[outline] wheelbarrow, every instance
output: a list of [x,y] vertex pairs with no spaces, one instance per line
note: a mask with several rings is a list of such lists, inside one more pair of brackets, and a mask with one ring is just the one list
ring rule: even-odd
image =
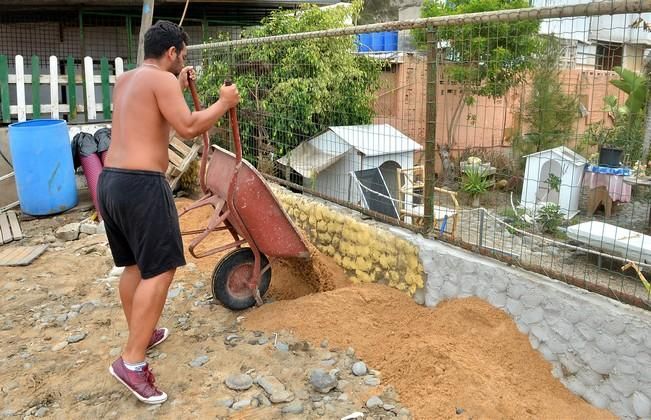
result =
[[[179,217],[194,209],[205,206],[212,206],[214,210],[204,229],[183,232],[183,234],[198,234],[189,245],[189,252],[196,258],[201,258],[228,250],[233,249],[218,262],[212,274],[212,296],[230,309],[239,310],[262,304],[262,298],[269,288],[271,277],[270,258],[309,258],[310,254],[301,236],[259,173],[250,163],[243,159],[236,108],[229,111],[235,150],[235,154],[215,145],[211,149],[207,133],[203,134],[203,152],[199,174],[199,180],[204,196],[183,210]],[[198,251],[197,247],[209,234],[221,230],[229,230],[234,242],[210,249]],[[194,81],[190,79],[190,88],[196,110],[200,110],[201,106]],[[210,163],[206,165],[210,154]]]

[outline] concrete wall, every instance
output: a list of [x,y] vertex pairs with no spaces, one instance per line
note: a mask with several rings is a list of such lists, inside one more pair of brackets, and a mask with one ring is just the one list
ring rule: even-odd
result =
[[440,243],[406,234],[420,247],[424,269],[427,274],[426,287],[416,297],[429,306],[434,306],[443,299],[461,297],[476,296],[485,299],[511,316],[522,333],[527,334],[533,348],[538,350],[553,366],[552,373],[570,390],[600,408],[605,408],[624,418],[651,418],[651,312],[621,304],[605,297],[591,293],[545,277],[508,267],[500,263]]
[[419,303],[432,307],[445,299],[477,296],[509,314],[521,332],[529,337],[532,347],[540,352],[553,366],[552,373],[570,390],[598,407],[608,409],[622,418],[651,418],[651,312],[629,306],[546,277],[509,267],[502,263],[467,252],[438,241],[430,240],[408,231],[374,222],[366,222],[350,210],[278,188],[273,189],[290,215],[307,233],[314,244],[352,274],[354,282],[380,282],[407,292]]

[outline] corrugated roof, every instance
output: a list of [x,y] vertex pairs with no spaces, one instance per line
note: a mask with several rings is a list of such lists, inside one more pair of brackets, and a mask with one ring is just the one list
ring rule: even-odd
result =
[[285,156],[277,160],[280,164],[289,166],[305,177],[311,178],[336,162],[348,151],[353,148],[367,156],[376,156],[410,152],[422,150],[422,146],[387,123],[373,125],[341,126],[329,127],[326,131],[300,144]]
[[422,150],[422,146],[389,124],[374,124],[370,125],[342,126],[329,127],[329,129],[339,136],[343,140],[367,156],[375,156],[388,154]]

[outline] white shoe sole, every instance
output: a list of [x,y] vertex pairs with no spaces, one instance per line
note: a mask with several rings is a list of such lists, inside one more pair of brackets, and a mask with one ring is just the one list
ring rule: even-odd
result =
[[147,350],[149,350],[157,346],[163,342],[168,338],[170,333],[168,328],[162,328],[164,331],[164,335],[162,339],[148,347]]
[[109,370],[110,374],[114,377],[128,389],[137,399],[146,404],[150,404],[154,405],[164,403],[167,399],[167,394],[161,391],[162,395],[154,400],[145,398],[140,395],[136,392],[127,384],[116,374],[110,365]]

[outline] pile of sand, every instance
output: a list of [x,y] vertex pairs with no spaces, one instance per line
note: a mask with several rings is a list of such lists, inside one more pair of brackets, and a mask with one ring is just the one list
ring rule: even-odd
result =
[[402,403],[409,407],[418,419],[456,417],[456,407],[465,409],[464,417],[485,418],[613,418],[608,412],[597,409],[573,394],[551,375],[551,365],[532,349],[526,336],[520,333],[508,315],[479,299],[473,298],[444,302],[433,310],[418,305],[402,292],[380,285],[341,288],[334,291],[306,296],[295,300],[270,303],[249,313],[245,322],[246,328],[268,331],[290,330],[298,337],[317,344],[327,337],[331,345],[344,349],[351,345],[358,356],[373,368],[381,371],[383,383],[393,385],[400,395]]
[[[409,407],[418,419],[426,419],[458,417],[455,411],[457,407],[465,409],[464,418],[614,418],[610,413],[595,408],[573,394],[551,375],[551,365],[532,349],[526,336],[520,333],[507,314],[476,298],[444,302],[433,310],[417,305],[404,293],[385,286],[375,285],[348,287],[345,273],[334,261],[311,246],[312,260],[277,260],[272,263],[272,282],[267,296],[276,301],[250,311],[245,321],[246,328],[271,332],[282,330],[292,331],[298,338],[310,340],[316,345],[327,338],[331,345],[341,348],[353,347],[360,358],[382,373],[383,383],[394,385],[404,404]],[[203,208],[181,218],[181,229],[195,229],[203,227],[212,213],[211,209]],[[221,255],[196,260],[187,253],[188,262],[194,262],[202,272],[210,273]],[[206,239],[203,247],[214,247],[233,240],[228,232],[219,232]],[[190,200],[178,200],[177,207],[183,208]],[[185,237],[186,249],[191,237]]]

